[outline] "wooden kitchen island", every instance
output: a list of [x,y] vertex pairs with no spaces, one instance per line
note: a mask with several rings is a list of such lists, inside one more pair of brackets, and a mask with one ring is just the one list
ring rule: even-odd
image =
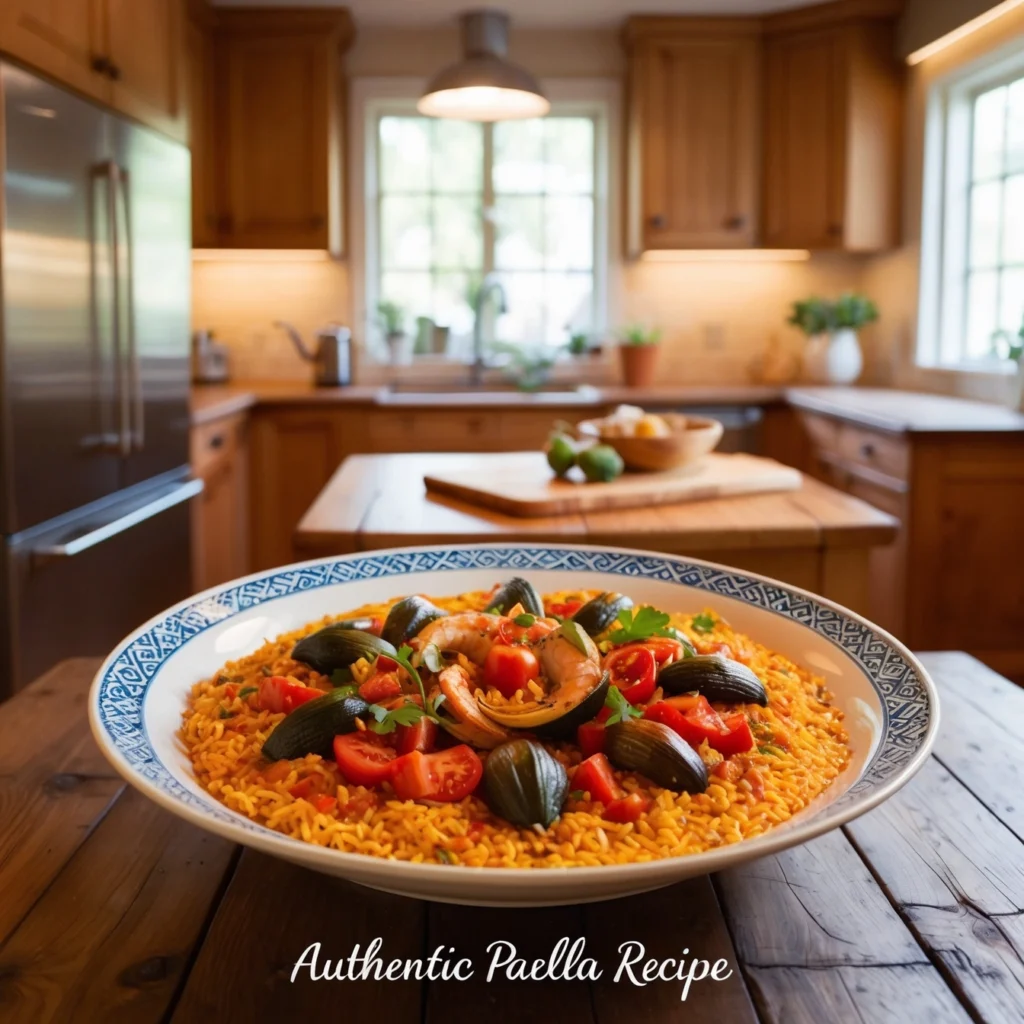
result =
[[805,476],[800,490],[645,508],[532,519],[516,518],[426,492],[422,478],[479,466],[485,458],[490,471],[500,470],[500,459],[515,459],[517,454],[413,454],[350,455],[340,466],[300,522],[293,539],[297,554],[304,558],[423,544],[453,545],[466,542],[497,541],[588,543],[641,548],[696,557],[760,573],[812,591],[868,615],[869,550],[893,540],[898,524],[893,517],[856,498]]

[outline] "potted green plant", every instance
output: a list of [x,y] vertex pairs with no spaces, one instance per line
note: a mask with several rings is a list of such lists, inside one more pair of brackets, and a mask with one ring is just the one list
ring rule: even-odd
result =
[[874,302],[860,294],[849,292],[832,301],[812,297],[806,300],[795,302],[787,322],[800,328],[809,337],[804,356],[804,376],[817,383],[845,384],[854,382],[860,375],[863,367],[863,360],[858,338],[859,328],[878,319],[878,311]]
[[401,306],[394,302],[383,299],[377,303],[378,321],[383,332],[389,351],[391,362],[395,364],[411,362],[412,348],[409,338],[404,330],[405,314]]
[[661,334],[659,329],[648,329],[638,323],[625,327],[619,334],[619,350],[624,380],[628,387],[648,387],[654,382]]
[[1009,397],[1009,403],[1012,408],[1024,411],[1024,318],[1016,334],[1007,329],[997,330],[992,336],[993,350],[997,356],[1014,364],[1015,368],[1015,373]]

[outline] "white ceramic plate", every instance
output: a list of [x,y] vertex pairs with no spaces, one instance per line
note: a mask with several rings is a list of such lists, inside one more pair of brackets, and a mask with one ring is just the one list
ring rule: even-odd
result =
[[[123,641],[102,665],[90,693],[90,720],[96,740],[115,768],[136,788],[173,813],[211,832],[282,858],[371,887],[421,898],[472,904],[522,906],[592,901],[643,891],[730,866],[804,842],[876,806],[903,785],[924,762],[938,729],[936,688],[921,665],[902,644],[861,617],[814,595],[758,576],[704,562],[639,551],[586,546],[470,545],[454,548],[408,548],[320,560],[265,572],[206,591],[154,618]],[[824,676],[845,716],[853,750],[853,763],[822,796],[788,822],[755,839],[695,855],[630,865],[521,870],[404,863],[335,851],[288,838],[227,809],[197,785],[177,733],[190,687],[228,660],[249,653],[267,639],[324,616],[414,592],[445,595],[486,588],[515,574],[527,577],[543,592],[582,588],[620,591],[667,611],[692,613],[710,605],[738,630]]]

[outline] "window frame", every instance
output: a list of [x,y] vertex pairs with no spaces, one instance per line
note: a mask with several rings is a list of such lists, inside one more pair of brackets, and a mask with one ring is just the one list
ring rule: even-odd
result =
[[967,285],[970,267],[970,200],[973,181],[973,106],[978,95],[1013,82],[1024,75],[1024,44],[1018,40],[937,80],[929,91],[926,108],[918,324],[915,361],[920,368],[952,371],[1013,372],[1014,368],[1007,360],[967,356],[966,349],[967,337]]
[[[354,323],[359,325],[364,350],[374,361],[387,362],[387,354],[374,323],[380,277],[379,217],[380,199],[377,123],[381,116],[414,114],[416,100],[427,83],[422,79],[408,77],[366,78],[353,79],[350,94],[350,141],[351,153],[350,200],[351,303]],[[613,254],[618,243],[615,161],[616,133],[620,99],[618,82],[606,78],[548,79],[541,83],[556,115],[593,117],[595,129],[593,316],[592,331],[601,332],[608,330]],[[483,181],[484,202],[493,195],[491,183]],[[490,268],[487,253],[494,247],[485,241],[485,271]]]

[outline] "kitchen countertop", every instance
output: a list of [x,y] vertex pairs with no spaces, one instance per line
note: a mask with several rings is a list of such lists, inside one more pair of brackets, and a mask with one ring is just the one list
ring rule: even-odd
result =
[[526,393],[514,391],[391,391],[385,385],[359,385],[342,388],[319,388],[300,382],[242,382],[223,385],[197,385],[191,390],[191,421],[198,425],[260,405],[317,403],[370,406],[380,408],[492,408],[519,409],[543,407],[590,409],[625,402],[647,407],[721,405],[771,405],[782,401],[797,408],[896,433],[1024,432],[1024,415],[998,405],[926,393],[872,388],[842,387],[791,387],[751,384],[664,385],[648,388],[582,386],[579,390]]
[[[581,1024],[665,1024],[685,1020],[750,1024],[943,1021],[952,1024],[1024,1020],[1018,928],[1024,899],[1024,816],[1015,766],[1024,756],[1020,730],[1005,725],[1024,719],[1024,692],[963,653],[921,654],[941,693],[943,712],[935,748],[917,776],[881,807],[810,842],[727,871],[628,898],[578,906],[505,910],[425,903],[359,887],[232,844],[175,817],[128,786],[102,757],[88,730],[85,698],[99,659],[66,661],[0,707],[0,792],[10,827],[0,843],[0,1016],[10,1021],[217,1021],[224,1024],[336,1019],[388,1021],[392,1024],[486,1019],[495,1024],[547,1019]],[[452,946],[476,968],[468,981],[313,981],[305,970],[292,983],[291,968],[314,941],[333,964],[380,937],[383,961],[422,957],[439,945]],[[510,940],[527,963],[547,957],[560,937],[583,942],[604,973],[597,981],[487,981],[490,942]],[[644,958],[726,959],[720,981],[694,981],[683,1003],[681,981],[613,982],[621,942],[643,943]]]

